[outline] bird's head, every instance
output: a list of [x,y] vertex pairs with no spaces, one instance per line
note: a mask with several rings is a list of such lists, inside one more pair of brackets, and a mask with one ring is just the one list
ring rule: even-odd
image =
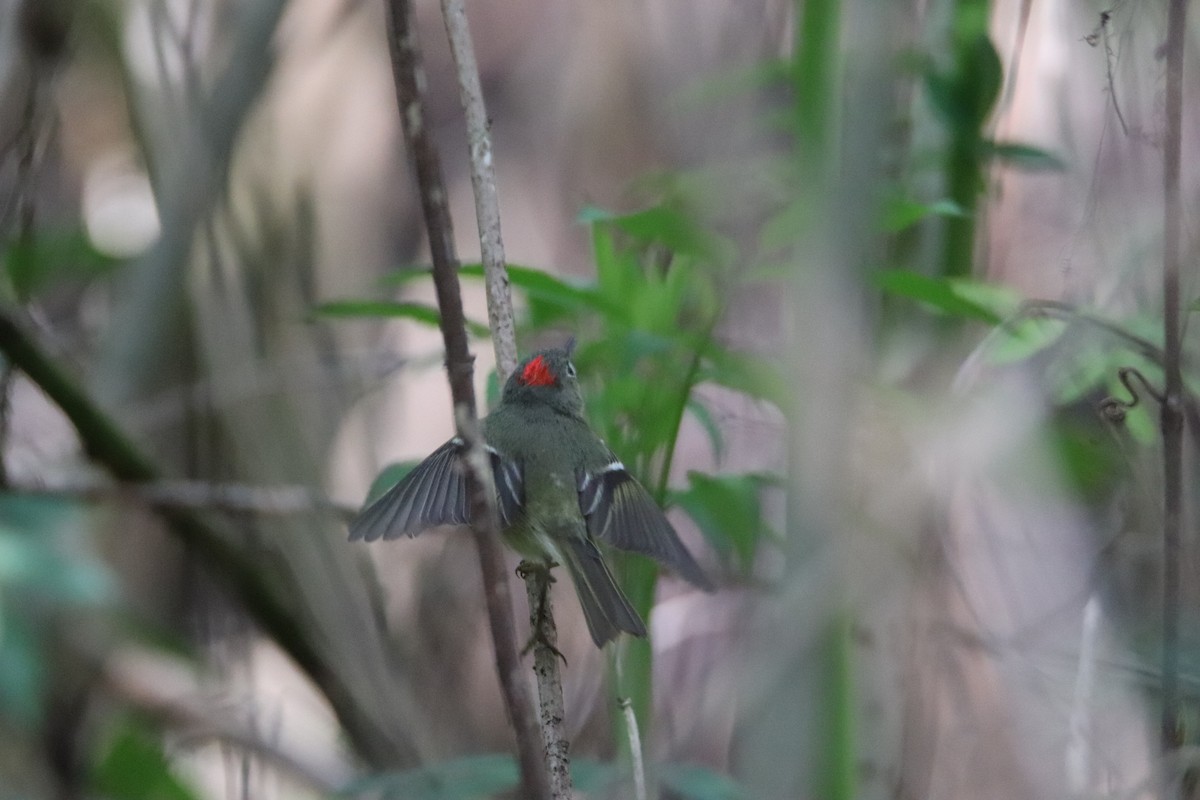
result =
[[544,404],[561,413],[577,416],[583,416],[583,399],[575,368],[571,360],[572,341],[566,348],[554,348],[537,351],[519,364],[506,383],[503,395],[503,402]]

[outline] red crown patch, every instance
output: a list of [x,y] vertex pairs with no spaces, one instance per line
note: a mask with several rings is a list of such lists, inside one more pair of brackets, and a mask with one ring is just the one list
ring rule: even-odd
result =
[[530,360],[525,366],[521,374],[521,383],[528,386],[552,386],[557,383],[557,379],[543,357],[539,355]]

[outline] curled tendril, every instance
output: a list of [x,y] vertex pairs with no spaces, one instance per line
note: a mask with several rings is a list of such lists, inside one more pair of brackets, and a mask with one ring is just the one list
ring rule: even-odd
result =
[[1137,406],[1142,398],[1140,392],[1134,385],[1135,380],[1140,386],[1142,391],[1161,404],[1165,402],[1165,395],[1157,390],[1140,371],[1132,367],[1123,367],[1118,370],[1118,379],[1129,395],[1130,400],[1123,400],[1114,396],[1107,397],[1099,404],[1099,411],[1105,418],[1114,423],[1124,423],[1127,411]]

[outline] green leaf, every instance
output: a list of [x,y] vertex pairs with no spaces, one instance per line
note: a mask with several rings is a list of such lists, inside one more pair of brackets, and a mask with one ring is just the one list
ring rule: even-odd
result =
[[1115,371],[1115,365],[1128,363],[1129,353],[1123,350],[1114,353],[1109,349],[1098,345],[1092,346],[1085,346],[1078,351],[1068,354],[1063,363],[1054,365],[1049,376],[1049,382],[1054,405],[1063,406],[1077,402],[1085,396],[1106,383],[1109,375]]
[[704,429],[709,438],[715,460],[718,464],[722,461],[724,453],[724,443],[723,436],[707,405],[695,398],[688,398],[687,409]]
[[874,273],[874,281],[884,291],[892,295],[910,298],[949,315],[982,321],[994,325],[999,323],[1002,318],[984,304],[971,300],[949,279],[932,277],[905,270],[890,269]]
[[160,745],[152,735],[144,729],[131,723],[124,723],[115,733],[107,750],[94,769],[91,778],[93,793],[122,800],[197,800],[197,793],[175,774]]
[[674,502],[688,513],[714,548],[721,553],[734,555],[742,569],[749,570],[753,563],[759,540],[768,529],[762,515],[760,492],[771,480],[759,474],[725,475],[713,476],[691,470],[688,474],[689,489],[673,494]]
[[102,253],[94,248],[86,232],[82,228],[43,232],[30,241],[9,243],[3,253],[3,262],[10,281],[19,298],[26,300],[40,292],[64,281],[71,280],[85,281],[102,277],[124,262]]
[[367,508],[376,500],[397,484],[420,463],[419,459],[410,461],[398,462],[387,465],[376,477],[371,484],[367,497],[363,505],[363,509]]
[[745,791],[729,777],[716,772],[706,767],[695,765],[678,765],[666,764],[659,767],[659,776],[662,784],[676,794],[687,800],[742,800],[747,797]]
[[355,797],[366,794],[386,800],[470,800],[488,797],[514,789],[519,783],[518,767],[510,755],[488,754],[465,757],[403,771],[382,773],[354,781],[340,790],[338,796]]
[[[49,666],[43,657],[38,632],[27,614],[19,615],[9,612],[4,604],[0,602],[0,618],[2,637],[0,641],[0,715],[24,727],[33,729],[41,719],[45,680],[49,673]],[[0,594],[0,601],[6,599]]]
[[[576,282],[536,269],[512,265],[507,268],[510,283],[521,290],[527,297],[541,301],[555,304],[567,309],[585,307],[598,308],[602,306],[602,300],[593,286]],[[472,264],[463,267],[460,272],[463,277],[480,278],[485,277],[482,265]]]
[[705,348],[705,362],[698,374],[696,383],[712,382],[743,393],[750,397],[765,400],[785,411],[789,406],[791,393],[773,363],[746,353],[731,353],[712,340]]
[[[403,301],[377,300],[351,300],[329,301],[317,306],[311,311],[314,316],[333,318],[380,318],[407,319],[434,327],[440,326],[440,314],[437,308],[423,303]],[[488,326],[468,319],[466,325],[468,332],[473,336],[481,338],[491,335]]]
[[1067,164],[1063,159],[1051,152],[1028,144],[1004,142],[984,142],[984,151],[986,156],[999,160],[1016,169],[1033,172],[1046,171],[1066,172]]
[[987,351],[988,361],[993,364],[1000,365],[1016,363],[1027,359],[1058,341],[1067,327],[1067,321],[1040,317],[1024,317],[996,328],[996,335],[990,343]]
[[883,231],[890,233],[898,233],[931,216],[950,217],[965,217],[968,213],[960,206],[951,200],[946,199],[930,203],[925,203],[902,197],[892,197],[885,202],[880,226]]
[[1025,302],[1024,298],[1015,290],[1009,287],[968,278],[949,278],[948,282],[952,292],[961,299],[983,309],[994,318],[1006,319],[1016,314]]

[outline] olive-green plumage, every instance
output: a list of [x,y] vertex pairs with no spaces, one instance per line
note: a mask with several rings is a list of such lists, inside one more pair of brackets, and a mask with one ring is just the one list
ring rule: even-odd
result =
[[[617,585],[603,559],[598,542],[651,556],[701,588],[711,591],[711,585],[649,494],[629,473],[585,421],[582,395],[568,349],[542,350],[524,361],[507,381],[499,406],[483,422],[484,437],[491,455],[498,502],[506,541],[523,556],[563,564],[570,573],[592,637],[600,647],[623,631],[644,637],[645,626]],[[414,535],[437,525],[467,523],[470,517],[459,458],[464,444],[456,438],[442,446],[358,517],[351,526],[351,539],[396,538],[403,534]]]

